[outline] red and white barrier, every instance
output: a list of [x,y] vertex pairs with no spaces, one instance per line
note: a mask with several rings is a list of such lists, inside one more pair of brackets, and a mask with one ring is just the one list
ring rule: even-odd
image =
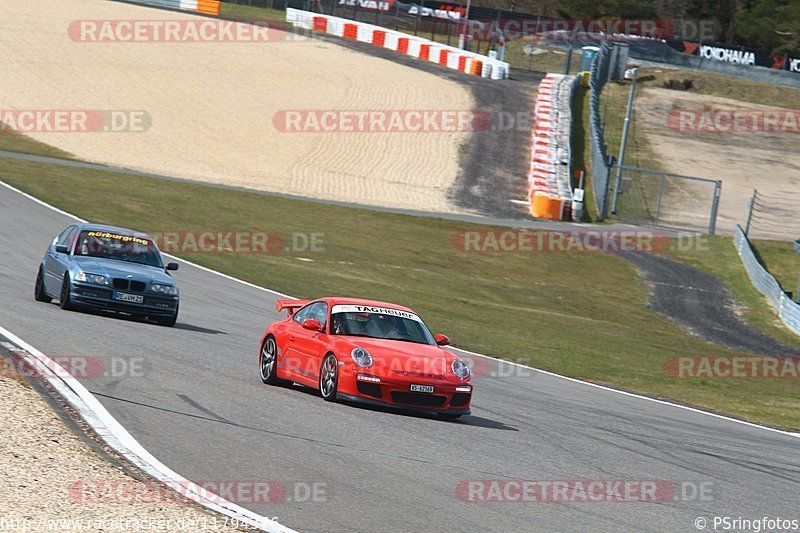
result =
[[451,69],[492,79],[503,79],[509,77],[509,63],[471,52],[386,28],[352,20],[291,8],[286,9],[286,20],[294,26],[371,44],[392,50],[438,64]]
[[568,215],[573,196],[571,178],[569,174],[571,113],[571,94],[574,77],[569,77],[559,74],[548,74],[540,84],[535,102],[533,102],[534,122],[530,147],[531,153],[528,177],[528,197],[531,213],[534,217],[555,220],[562,220]]

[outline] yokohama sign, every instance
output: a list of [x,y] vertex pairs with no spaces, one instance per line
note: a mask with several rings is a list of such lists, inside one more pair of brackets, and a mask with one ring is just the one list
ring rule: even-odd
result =
[[699,56],[704,59],[746,66],[756,66],[780,70],[787,70],[791,72],[800,73],[800,58],[784,55],[774,56],[767,50],[748,48],[734,48],[714,43],[706,44],[695,41],[688,41],[668,40],[667,44],[673,48],[686,54]]
[[752,65],[756,64],[754,53],[740,50],[733,50],[725,48],[703,45],[699,48],[699,55],[706,59],[713,59],[719,61],[741,64]]

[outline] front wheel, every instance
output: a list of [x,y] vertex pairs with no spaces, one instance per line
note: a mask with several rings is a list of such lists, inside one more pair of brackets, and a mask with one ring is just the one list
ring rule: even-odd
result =
[[263,383],[271,385],[276,385],[281,384],[285,382],[277,377],[277,367],[278,363],[277,356],[277,346],[274,338],[270,335],[262,345],[259,357],[260,376]]
[[176,324],[177,320],[178,313],[179,307],[177,303],[176,305],[175,314],[171,316],[167,317],[155,317],[154,319],[159,325],[167,327],[172,327]]
[[63,280],[62,286],[60,294],[60,305],[61,309],[66,310],[74,310],[75,307],[71,300],[70,296],[71,292],[71,284],[69,274],[66,274]]
[[48,303],[52,301],[52,298],[47,295],[44,288],[43,270],[40,264],[36,278],[34,296],[36,301]]
[[335,401],[338,384],[338,362],[334,354],[328,354],[323,361],[320,374],[319,387],[320,392],[324,400],[329,401]]

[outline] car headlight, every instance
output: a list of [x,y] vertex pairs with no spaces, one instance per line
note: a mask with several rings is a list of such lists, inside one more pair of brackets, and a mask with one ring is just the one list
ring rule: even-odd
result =
[[151,289],[152,291],[157,293],[169,295],[177,295],[177,289],[175,286],[156,284],[152,284]]
[[75,281],[85,282],[90,283],[101,285],[110,285],[106,277],[101,275],[91,274],[83,272],[79,272],[75,277]]
[[368,368],[372,366],[374,362],[372,357],[365,349],[356,347],[352,350],[350,355],[352,359],[355,363],[363,368]]
[[471,373],[469,368],[465,362],[460,359],[456,359],[452,362],[451,366],[453,373],[460,379],[464,380],[469,378]]

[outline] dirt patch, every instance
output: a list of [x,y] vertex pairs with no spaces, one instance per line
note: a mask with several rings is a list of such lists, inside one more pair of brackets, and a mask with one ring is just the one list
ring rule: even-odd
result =
[[[800,129],[788,132],[726,132],[704,133],[693,131],[686,121],[683,128],[678,120],[668,127],[668,117],[680,110],[684,110],[714,113],[720,110],[769,110],[774,108],[732,99],[649,87],[637,99],[638,122],[649,143],[659,157],[664,170],[685,175],[722,180],[722,185],[717,226],[719,233],[730,234],[738,223],[744,225],[749,201],[754,189],[767,192],[773,197],[797,193],[800,189],[800,150]],[[760,231],[766,235],[771,234],[770,227],[759,227]],[[784,229],[775,226],[773,233],[785,233]]]
[[62,0],[58,2],[5,0],[0,28],[0,44],[5,52],[0,59],[5,82],[0,87],[0,109],[145,110],[153,120],[149,130],[135,133],[31,133],[33,138],[74,154],[80,159],[173,176],[277,192],[390,207],[449,212],[465,211],[452,203],[449,194],[459,175],[459,153],[469,134],[461,131],[422,133],[284,133],[272,121],[280,110],[472,110],[476,104],[469,89],[445,78],[393,61],[387,61],[321,40],[236,43],[100,43],[74,42],[67,33],[71,22],[84,19],[199,20],[192,15],[98,0]]

